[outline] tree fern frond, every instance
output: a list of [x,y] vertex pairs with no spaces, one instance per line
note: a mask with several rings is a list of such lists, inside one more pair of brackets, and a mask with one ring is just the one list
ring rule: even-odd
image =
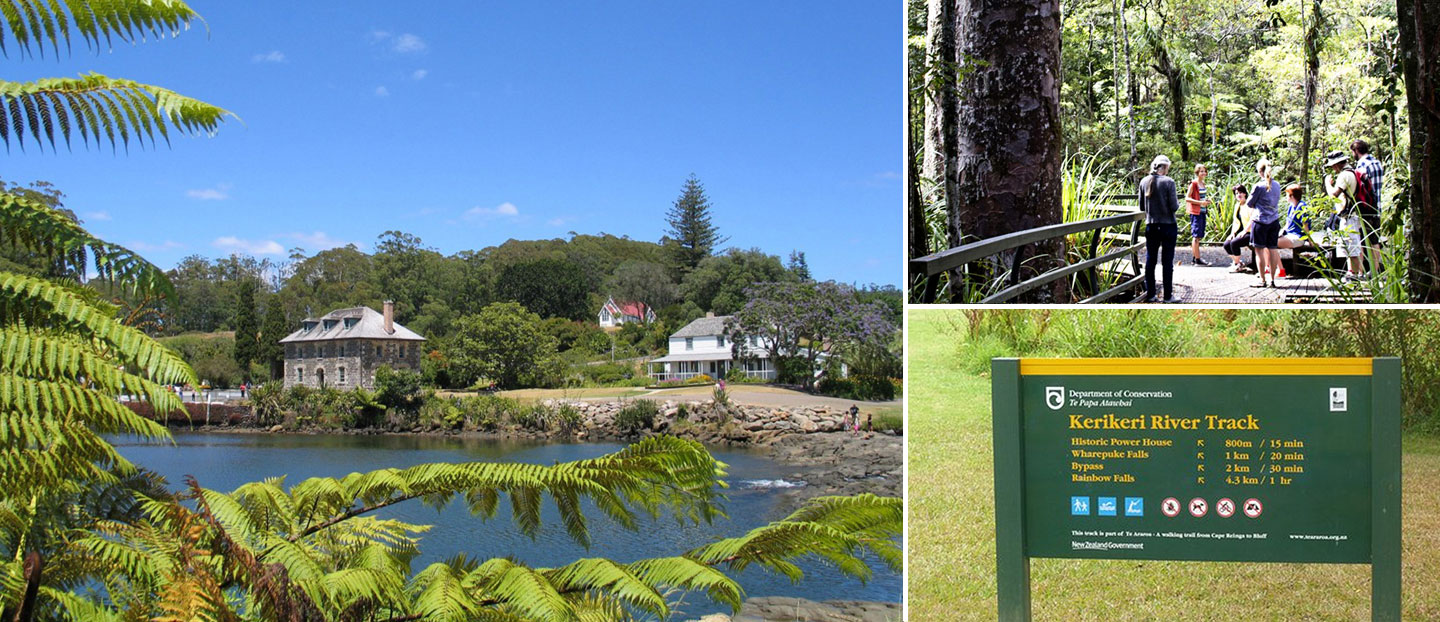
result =
[[704,590],[712,601],[730,606],[733,610],[738,611],[744,599],[744,593],[739,584],[715,568],[686,557],[668,557],[641,560],[628,564],[632,572],[647,584],[658,587],[665,586],[686,590]]
[[559,568],[542,570],[548,581],[561,593],[588,592],[600,593],[663,619],[669,615],[668,606],[653,582],[648,581],[631,567],[603,558],[580,559]]
[[[102,130],[111,147],[129,146],[132,133],[140,147],[157,146],[156,133],[169,145],[170,128],[189,135],[213,135],[226,117],[238,118],[232,113],[216,106],[155,86],[89,72],[77,78],[51,78],[28,82],[0,81],[0,103],[5,105],[17,145],[23,150],[25,146],[23,133],[28,130],[37,146],[43,150],[43,138],[55,149],[55,124],[63,110],[68,107],[83,136],[95,138],[98,147]],[[73,148],[66,130],[60,137],[68,148]],[[8,133],[4,138],[8,149],[10,145]]]
[[0,272],[0,324],[11,318],[24,318],[29,325],[59,327],[98,341],[114,355],[117,363],[136,366],[150,380],[164,384],[198,383],[193,371],[178,355],[138,330],[122,325],[72,292],[46,280],[22,275]]
[[[112,36],[126,42],[134,43],[150,38],[174,37],[200,17],[184,3],[173,0],[67,0],[64,7],[55,1],[0,0],[0,12],[5,18],[11,35],[22,54],[43,54],[47,42],[58,57],[60,40],[64,40],[68,51],[72,27],[95,52],[103,51],[101,44],[102,36],[108,48]],[[4,41],[2,28],[0,30],[0,42]],[[0,44],[0,51],[9,51]]]
[[60,262],[69,271],[82,275],[90,268],[99,277],[126,288],[137,294],[157,294],[173,298],[173,288],[164,272],[129,249],[102,241],[90,234],[69,216],[45,204],[22,195],[0,192],[0,239]]
[[740,537],[724,539],[692,550],[685,555],[707,565],[724,565],[739,570],[755,563],[797,581],[804,575],[792,560],[808,556],[818,556],[846,574],[867,581],[872,571],[857,555],[864,551],[875,552],[889,565],[897,556],[895,538],[899,535],[903,522],[900,499],[865,494],[852,497],[821,497],[810,500],[786,520],[759,527]]
[[462,583],[467,589],[475,591],[483,598],[514,608],[528,619],[558,622],[569,622],[577,619],[576,612],[571,604],[542,573],[506,558],[496,558],[487,561],[466,575]]

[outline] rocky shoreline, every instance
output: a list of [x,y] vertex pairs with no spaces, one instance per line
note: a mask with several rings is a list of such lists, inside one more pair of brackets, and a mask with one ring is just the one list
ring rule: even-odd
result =
[[813,622],[820,621],[855,622],[893,622],[901,619],[901,604],[867,601],[828,601],[818,602],[800,598],[782,597],[759,597],[746,600],[739,612],[732,616],[725,614],[713,614],[701,617],[691,622]]

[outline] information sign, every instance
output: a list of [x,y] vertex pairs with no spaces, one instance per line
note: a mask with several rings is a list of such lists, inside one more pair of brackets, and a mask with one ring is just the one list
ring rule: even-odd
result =
[[1221,561],[1369,563],[1374,574],[1372,607],[1375,620],[1399,620],[1399,361],[1395,359],[997,359],[993,362],[998,572],[1002,620],[1029,620],[1028,557]]

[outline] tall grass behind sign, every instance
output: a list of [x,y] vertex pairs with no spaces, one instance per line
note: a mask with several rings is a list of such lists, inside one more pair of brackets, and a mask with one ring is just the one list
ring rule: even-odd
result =
[[992,360],[998,591],[1001,622],[1030,620],[1029,559],[1033,557],[1205,561],[1360,563],[1372,566],[1372,619],[1400,620],[1400,360],[1387,359],[998,359]]

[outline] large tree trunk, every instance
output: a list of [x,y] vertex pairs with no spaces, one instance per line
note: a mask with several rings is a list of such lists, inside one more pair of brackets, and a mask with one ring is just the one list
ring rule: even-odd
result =
[[1430,0],[1397,0],[1397,17],[1400,39],[1401,62],[1405,78],[1410,130],[1410,179],[1409,206],[1411,223],[1410,280],[1414,302],[1440,303],[1440,211],[1440,6]]
[[935,204],[944,198],[943,185],[946,137],[952,135],[944,130],[944,108],[954,109],[957,104],[954,90],[955,24],[953,9],[955,0],[927,0],[927,32],[925,100],[922,177],[928,186],[923,198],[926,205]]
[[1129,107],[1128,116],[1129,157],[1127,167],[1127,177],[1136,178],[1137,157],[1135,123],[1135,109],[1138,104],[1138,88],[1133,76],[1130,40],[1128,33],[1128,25],[1125,15],[1126,6],[1125,1],[1121,0],[1119,10],[1121,37],[1124,42],[1126,86]]
[[[1322,22],[1322,14],[1320,10],[1320,0],[1313,0],[1313,9],[1310,16],[1310,21],[1306,27],[1303,43],[1305,57],[1304,108],[1302,122],[1302,142],[1299,157],[1299,182],[1302,187],[1306,185],[1310,168],[1310,156],[1312,140],[1313,111],[1316,103],[1319,66],[1318,50],[1320,45],[1319,38]],[[1306,18],[1304,5],[1307,0],[1301,0],[1301,17],[1303,25]]]
[[1155,69],[1165,80],[1171,94],[1171,101],[1172,129],[1180,147],[1180,161],[1189,162],[1190,158],[1188,143],[1186,136],[1184,111],[1185,105],[1184,80],[1182,69],[1172,61],[1169,50],[1157,35],[1152,50],[1156,58]]
[[917,157],[912,116],[915,106],[907,104],[906,137],[907,194],[909,229],[909,258],[915,258],[928,254],[928,230],[925,216],[926,210],[920,188],[919,172],[916,163]]
[[[952,235],[962,232],[966,242],[1061,222],[1061,144],[1059,98],[1061,79],[1059,0],[958,0],[959,31],[957,51],[963,61],[959,90],[962,95],[958,128],[958,157],[954,167],[957,193],[952,196],[950,215]],[[1027,253],[1026,274],[1046,270],[1056,265],[1063,246],[1050,242]],[[1063,299],[1064,279],[1051,291],[1051,299]],[[1030,259],[1038,255],[1049,259]]]

